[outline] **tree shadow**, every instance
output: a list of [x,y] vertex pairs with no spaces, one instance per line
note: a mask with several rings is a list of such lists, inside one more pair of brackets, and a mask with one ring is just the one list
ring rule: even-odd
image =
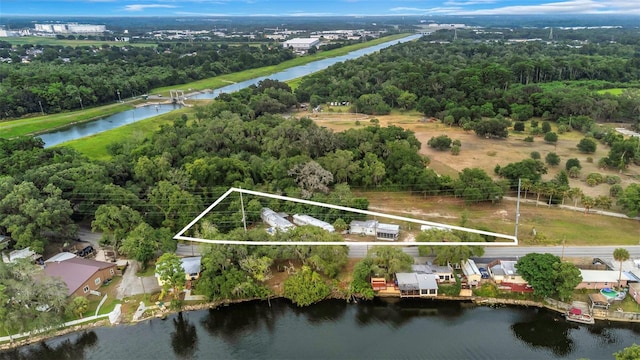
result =
[[198,337],[196,328],[183,314],[183,312],[179,312],[177,317],[173,319],[174,330],[171,334],[171,344],[175,354],[181,358],[191,358],[197,349]]
[[46,341],[20,348],[14,349],[4,352],[0,352],[0,360],[27,360],[31,359],[46,360],[73,359],[81,359],[85,358],[85,351],[95,345],[98,341],[98,335],[93,331],[86,331],[79,335],[74,341],[67,339],[54,346],[50,346]]

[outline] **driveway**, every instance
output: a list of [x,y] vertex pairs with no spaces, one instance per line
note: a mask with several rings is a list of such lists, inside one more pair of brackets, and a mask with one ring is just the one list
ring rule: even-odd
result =
[[139,268],[139,264],[135,261],[129,259],[129,265],[126,269],[116,295],[117,299],[122,300],[123,298],[141,294],[150,293],[148,294],[159,292],[161,289],[155,276],[140,277],[136,274]]

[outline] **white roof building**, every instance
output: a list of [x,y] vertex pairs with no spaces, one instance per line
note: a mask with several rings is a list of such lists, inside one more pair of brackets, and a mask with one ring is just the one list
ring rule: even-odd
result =
[[282,43],[283,48],[287,48],[291,47],[294,51],[299,52],[307,52],[311,47],[319,45],[321,41],[317,38],[294,38]]
[[268,208],[263,208],[261,212],[261,217],[263,221],[272,227],[270,234],[273,230],[277,230],[285,232],[296,226],[293,224],[283,216],[279,214]]
[[324,221],[315,218],[308,215],[304,215],[294,214],[293,217],[293,223],[297,225],[302,226],[309,225],[321,228],[331,233],[335,232],[334,226]]

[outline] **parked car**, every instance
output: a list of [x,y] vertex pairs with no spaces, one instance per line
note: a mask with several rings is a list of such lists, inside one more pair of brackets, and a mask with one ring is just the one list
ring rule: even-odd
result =
[[90,245],[88,246],[87,246],[78,252],[77,255],[81,257],[85,257],[91,254],[95,251],[93,247]]
[[478,268],[479,272],[480,272],[482,280],[483,279],[489,279],[490,276],[487,270],[486,269],[481,267],[482,268]]

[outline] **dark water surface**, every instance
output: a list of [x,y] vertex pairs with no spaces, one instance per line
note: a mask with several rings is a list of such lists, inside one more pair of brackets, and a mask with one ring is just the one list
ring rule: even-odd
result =
[[511,307],[496,308],[478,307],[468,303],[404,300],[391,303],[379,300],[348,305],[343,301],[330,301],[300,309],[283,300],[270,302],[252,302],[214,309],[171,315],[165,320],[156,319],[138,324],[102,328],[71,334],[0,354],[0,359],[141,359],[445,359],[612,359],[615,352],[640,341],[640,324],[625,324],[602,322],[587,326],[567,322],[558,315],[545,310]]

